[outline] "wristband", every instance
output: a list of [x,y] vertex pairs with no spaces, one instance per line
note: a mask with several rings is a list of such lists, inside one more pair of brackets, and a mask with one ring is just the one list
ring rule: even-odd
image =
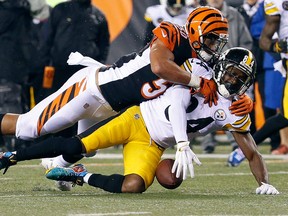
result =
[[193,74],[191,74],[190,80],[188,84],[188,86],[195,88],[196,88],[196,89],[200,87],[201,77],[197,76]]

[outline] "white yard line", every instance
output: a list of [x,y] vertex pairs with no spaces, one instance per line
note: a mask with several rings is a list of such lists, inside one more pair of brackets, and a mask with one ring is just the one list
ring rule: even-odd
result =
[[104,213],[88,214],[70,214],[67,216],[103,216],[118,215],[141,215],[152,214],[152,212],[117,212],[113,213]]
[[[119,153],[99,153],[89,159],[122,159],[123,157],[123,155]],[[217,158],[224,159],[228,158],[228,155],[230,154],[197,154],[197,157],[200,158]],[[266,159],[279,159],[288,160],[288,155],[278,155],[262,154],[263,158]],[[163,157],[164,158],[174,158],[175,156],[175,154],[165,154],[164,152]]]

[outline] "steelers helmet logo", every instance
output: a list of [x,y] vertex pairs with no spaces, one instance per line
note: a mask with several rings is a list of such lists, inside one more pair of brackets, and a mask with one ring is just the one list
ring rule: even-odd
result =
[[288,10],[288,1],[283,1],[282,6],[284,10]]
[[223,109],[218,109],[214,114],[214,118],[217,120],[222,121],[226,119],[226,114]]

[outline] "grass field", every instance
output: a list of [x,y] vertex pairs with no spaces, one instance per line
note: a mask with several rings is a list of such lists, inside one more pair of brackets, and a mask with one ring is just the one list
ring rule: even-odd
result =
[[[74,187],[72,191],[60,191],[54,187],[54,182],[46,179],[44,175],[44,170],[39,164],[39,159],[20,163],[16,166],[10,168],[6,174],[0,176],[0,216],[7,216],[45,216],[58,216],[67,215],[71,216],[116,215],[155,215],[159,216],[198,215],[288,215],[288,157],[265,157],[270,175],[270,182],[282,193],[277,196],[261,196],[255,194],[256,182],[249,169],[247,161],[243,162],[239,167],[233,168],[225,166],[226,162],[226,154],[224,158],[220,153],[228,154],[231,147],[223,146],[218,146],[215,153],[206,158],[196,146],[195,151],[198,155],[203,165],[195,168],[195,178],[184,181],[180,187],[174,190],[168,190],[161,187],[156,180],[152,186],[143,194],[111,194],[87,185]],[[98,158],[86,159],[82,161],[89,171],[103,174],[122,173],[122,159],[104,159],[100,157],[107,153],[121,153],[121,149],[117,150],[100,151]],[[268,154],[268,146],[259,146],[261,153]],[[168,150],[166,157],[173,156],[174,150]]]

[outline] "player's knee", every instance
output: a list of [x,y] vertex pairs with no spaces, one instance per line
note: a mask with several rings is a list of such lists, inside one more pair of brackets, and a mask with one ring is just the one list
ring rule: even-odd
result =
[[144,181],[139,175],[135,174],[129,174],[131,175],[126,175],[124,181],[122,185],[122,193],[141,193],[145,191],[145,183]]

